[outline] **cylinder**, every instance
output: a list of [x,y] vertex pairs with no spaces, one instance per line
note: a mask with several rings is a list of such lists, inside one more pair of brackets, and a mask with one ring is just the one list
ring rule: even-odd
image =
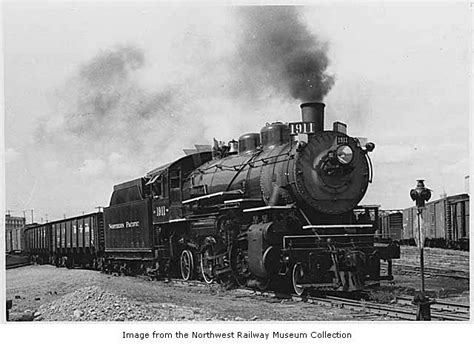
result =
[[324,112],[325,104],[320,102],[307,102],[309,103],[304,103],[300,105],[302,112],[302,122],[310,122],[315,123],[315,131],[318,132],[324,131]]

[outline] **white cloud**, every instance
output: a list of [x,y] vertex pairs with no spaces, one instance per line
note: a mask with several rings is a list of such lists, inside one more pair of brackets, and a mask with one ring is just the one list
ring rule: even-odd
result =
[[377,146],[371,156],[374,162],[382,164],[383,163],[396,163],[405,162],[411,160],[415,155],[418,150],[416,146],[407,145],[401,144],[391,144],[387,145]]
[[469,174],[469,168],[470,162],[468,157],[466,157],[458,161],[447,165],[443,167],[442,172],[443,174],[450,175],[452,174],[465,176]]
[[52,160],[44,162],[43,166],[46,170],[53,171],[57,170],[59,168],[60,164],[60,162],[56,160]]
[[83,167],[82,165],[79,169],[79,173],[84,176],[96,176],[103,173],[106,167],[106,163],[103,160],[99,159],[87,159],[89,160],[84,160]]
[[132,178],[136,176],[144,175],[144,172],[141,172],[139,168],[133,162],[133,158],[128,158],[118,153],[114,152],[109,155],[107,163],[107,170],[109,171],[106,173],[113,177],[119,177],[117,178],[123,177]]
[[20,159],[21,155],[22,154],[12,148],[7,148],[5,151],[5,163],[8,164],[15,162]]

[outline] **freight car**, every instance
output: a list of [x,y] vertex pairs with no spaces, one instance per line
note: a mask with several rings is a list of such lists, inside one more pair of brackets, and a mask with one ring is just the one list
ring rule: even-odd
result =
[[29,256],[31,260],[39,264],[51,262],[51,224],[33,224],[31,225],[25,225],[24,231],[25,251]]
[[22,228],[18,228],[14,229],[10,229],[5,231],[6,243],[6,253],[17,253],[15,254],[21,253],[22,250],[24,246],[22,245],[23,241],[22,232]]
[[[458,249],[465,250],[469,250],[469,196],[466,194],[458,194],[460,195],[449,196],[427,203],[422,212],[423,227],[424,233],[424,245],[428,247],[434,247]],[[403,210],[402,243],[409,245],[416,245],[418,236],[417,207],[412,207]]]
[[403,212],[400,210],[384,210],[380,212],[380,220],[379,225],[381,230],[380,235],[383,239],[388,239],[396,241],[399,241],[403,239]]
[[103,262],[103,213],[92,213],[89,214],[51,222],[45,224],[29,225],[24,228],[25,240],[25,246],[33,260],[40,263],[53,263],[60,266],[72,267],[78,265],[93,268],[99,268]]
[[[216,142],[212,151],[196,151],[151,171],[144,176],[115,186],[108,207],[104,209],[103,243],[96,239],[95,248],[86,257],[107,271],[119,271],[123,273],[146,273],[150,275],[180,275],[185,281],[198,276],[209,283],[214,281],[235,283],[264,289],[271,285],[282,287],[288,284],[298,295],[312,289],[355,291],[391,278],[391,260],[400,256],[399,246],[392,243],[377,244],[375,240],[378,220],[378,208],[357,207],[374,175],[368,153],[374,149],[374,144],[361,142],[358,138],[348,136],[346,124],[335,122],[332,130],[324,130],[324,103],[306,103],[302,105],[302,121],[287,124],[278,122],[265,125],[259,133],[249,133],[224,145]],[[82,261],[86,252],[78,250],[85,241],[84,225],[81,232],[82,244],[72,226],[65,229],[51,224],[43,230],[51,232],[49,240],[42,240],[42,228],[31,232],[36,242],[30,243],[37,254],[49,246],[55,258],[66,256],[74,261]],[[388,277],[380,276],[381,261],[388,262]]]
[[7,254],[19,254],[24,247],[23,242],[23,235],[22,231],[21,231],[25,224],[25,218],[13,216],[8,212],[5,216],[5,249]]

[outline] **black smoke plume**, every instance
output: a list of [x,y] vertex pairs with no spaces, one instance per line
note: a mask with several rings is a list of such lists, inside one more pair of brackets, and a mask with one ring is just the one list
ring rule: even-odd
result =
[[140,129],[143,122],[154,118],[164,118],[171,113],[170,105],[173,100],[171,87],[163,91],[150,92],[140,87],[137,78],[137,72],[145,67],[145,56],[142,50],[132,46],[124,46],[107,50],[100,53],[80,67],[78,73],[73,82],[69,83],[69,88],[73,96],[71,109],[65,117],[66,131],[79,136],[93,137],[117,134],[123,138],[123,132],[133,135],[134,147],[139,147],[140,136],[136,136],[136,130]]
[[239,15],[240,36],[238,56],[234,62],[239,74],[246,80],[241,85],[251,86],[243,92],[255,93],[269,87],[282,94],[288,94],[294,98],[304,101],[321,101],[334,84],[334,77],[326,72],[329,62],[327,55],[328,46],[308,30],[306,26],[302,23],[295,7],[265,7],[242,7],[237,10]]
[[148,164],[146,159],[153,160],[155,151],[164,150],[175,142],[170,139],[183,125],[184,119],[182,109],[183,102],[176,102],[176,85],[168,85],[162,89],[145,88],[141,82],[143,70],[147,68],[144,52],[135,46],[120,46],[102,51],[78,67],[76,74],[67,80],[63,87],[58,89],[55,99],[57,111],[46,117],[38,124],[35,141],[46,148],[50,147],[56,154],[56,160],[67,161],[69,165],[82,165],[87,160],[97,163],[98,167],[113,166],[116,157],[126,157],[131,166],[131,162],[144,166]]

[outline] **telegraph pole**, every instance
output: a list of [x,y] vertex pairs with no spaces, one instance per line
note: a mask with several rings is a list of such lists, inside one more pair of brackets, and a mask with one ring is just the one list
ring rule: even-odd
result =
[[410,191],[410,196],[415,203],[417,208],[418,230],[418,246],[420,251],[419,255],[420,261],[421,289],[419,293],[415,295],[413,302],[418,305],[417,320],[431,320],[430,307],[432,303],[425,294],[424,265],[424,238],[422,230],[422,224],[423,220],[422,213],[425,208],[425,202],[431,198],[431,190],[425,187],[423,179],[418,179],[416,188]]

